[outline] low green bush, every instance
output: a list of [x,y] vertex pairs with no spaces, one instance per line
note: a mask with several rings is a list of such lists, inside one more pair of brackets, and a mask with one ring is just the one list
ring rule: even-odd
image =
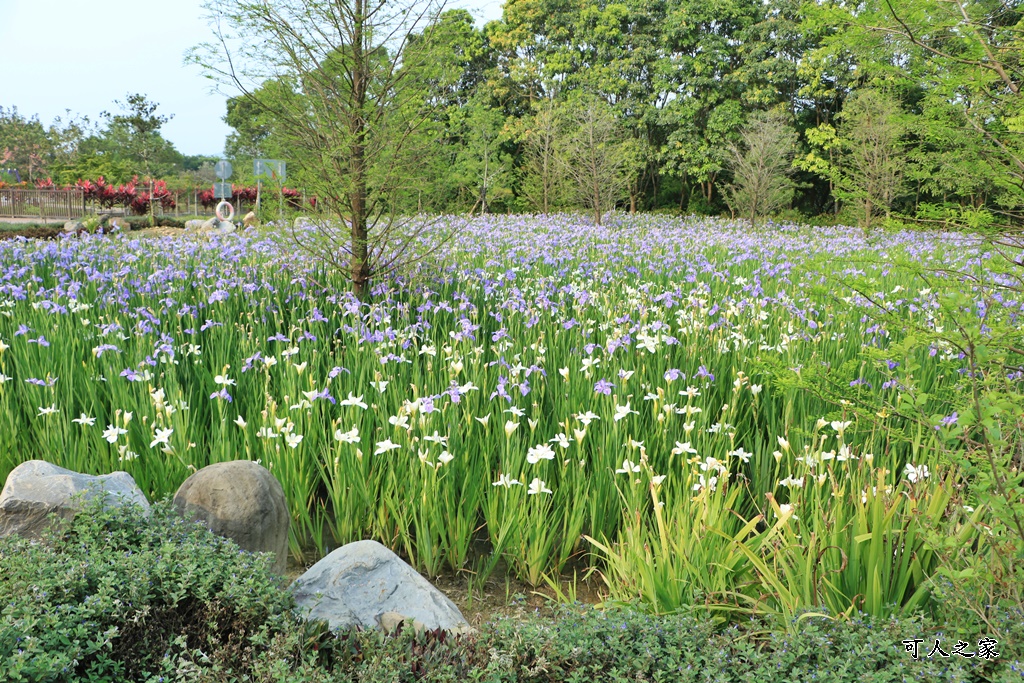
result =
[[0,542],[0,681],[88,681],[177,680],[181,671],[214,666],[244,674],[251,668],[253,650],[249,647],[252,637],[270,637],[288,624],[290,599],[269,569],[269,557],[243,552],[232,542],[214,535],[201,526],[178,519],[165,502],[154,506],[149,519],[136,507],[107,510],[90,505],[71,522],[34,543],[12,536]]
[[[716,630],[709,620],[685,615],[653,616],[626,609],[608,611],[566,608],[554,620],[500,620],[487,629],[487,648],[503,658],[514,681],[585,681],[592,683],[639,681],[727,681],[739,683],[763,683],[767,681],[818,681],[840,683],[859,681],[973,681],[1022,680],[1022,663],[1008,660],[1002,642],[996,648],[1000,656],[994,659],[928,656],[937,637],[948,654],[957,638],[957,631],[944,631],[920,617],[883,619],[865,617],[842,621],[819,617],[799,619],[799,628],[788,633],[771,628],[767,620]],[[917,660],[906,649],[903,640],[921,639]]]
[[[193,216],[173,216],[165,215],[156,217],[156,225],[161,226],[180,228],[185,228],[186,221],[194,219],[206,220],[209,217]],[[150,227],[150,217],[147,215],[143,216],[129,216],[124,218],[129,224],[132,230],[138,230]]]
[[20,231],[44,228],[51,229],[63,229],[64,221],[54,221],[52,220],[46,223],[40,222],[0,222],[0,231]]

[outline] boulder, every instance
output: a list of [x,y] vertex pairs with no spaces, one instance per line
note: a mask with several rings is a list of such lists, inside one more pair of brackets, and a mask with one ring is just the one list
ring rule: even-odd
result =
[[85,225],[80,221],[74,220],[65,222],[62,230],[66,233],[77,233],[80,231],[85,229]]
[[77,473],[44,461],[32,460],[18,465],[10,474],[0,495],[0,537],[16,533],[29,538],[38,538],[50,523],[48,518],[51,513],[62,519],[70,519],[82,505],[102,495],[106,506],[117,506],[130,503],[138,505],[148,512],[149,504],[141,490],[128,473],[121,471],[106,475],[96,476]]
[[290,517],[282,485],[268,470],[251,461],[239,460],[214,464],[198,470],[183,483],[173,498],[173,505],[181,515],[200,521],[214,533],[233,540],[244,550],[255,552],[267,552],[276,555],[272,569],[283,576],[287,569],[288,535]]
[[450,632],[459,633],[469,630],[469,625],[455,604],[389,549],[374,541],[359,541],[338,548],[317,563],[295,581],[291,587],[296,603],[296,611],[305,619],[327,621],[331,629],[343,629],[352,627],[393,629],[402,621],[419,630],[443,629]]
[[187,230],[196,231],[202,229],[206,221],[199,219],[192,219],[185,222],[185,229]]
[[212,230],[212,234],[219,235],[229,234],[235,232],[236,227],[231,221],[218,221],[214,230]]

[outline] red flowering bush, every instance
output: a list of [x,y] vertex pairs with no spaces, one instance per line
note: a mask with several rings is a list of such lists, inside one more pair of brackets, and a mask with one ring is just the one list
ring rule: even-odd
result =
[[[231,202],[237,204],[242,203],[255,204],[257,196],[257,188],[236,185],[232,185],[232,193]],[[283,188],[282,193],[287,203],[295,209],[300,209],[302,205],[302,192],[291,188]],[[221,201],[214,196],[213,188],[198,193],[198,201],[204,208],[212,209]],[[311,199],[310,203],[315,209],[315,199]]]
[[150,212],[150,203],[155,201],[160,203],[161,207],[165,210],[169,210],[175,208],[176,204],[172,195],[167,188],[166,182],[161,180],[153,182],[153,190],[152,195],[148,192],[136,193],[128,205],[133,214],[144,215]]

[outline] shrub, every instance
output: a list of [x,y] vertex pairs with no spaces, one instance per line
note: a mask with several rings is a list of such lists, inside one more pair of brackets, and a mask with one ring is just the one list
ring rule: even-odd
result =
[[[192,216],[194,217],[183,216],[173,217],[175,216],[157,216],[157,221],[158,225],[177,228],[184,228],[187,220],[194,218],[202,218],[204,221],[206,217]],[[149,216],[129,216],[122,219],[130,224],[132,230],[136,230],[150,227]]]
[[107,510],[92,504],[59,531],[52,531],[38,543],[12,537],[0,540],[0,661],[4,662],[3,681],[147,680],[151,676],[181,677],[186,671],[212,667],[244,674],[252,668],[252,640],[269,640],[292,623],[290,595],[281,589],[269,569],[268,557],[241,551],[233,542],[216,536],[201,526],[177,519],[166,502],[154,506],[148,521],[138,507]]
[[[608,611],[563,607],[554,619],[501,619],[486,629],[487,642],[480,643],[496,658],[503,661],[512,680],[609,682],[628,681],[714,681],[757,682],[777,680],[796,681],[901,681],[905,680],[960,681],[1020,680],[1020,662],[1008,662],[1003,642],[999,645],[1000,659],[988,660],[927,656],[937,637],[947,653],[959,634],[943,630],[921,617],[881,619],[863,616],[852,619],[802,618],[793,633],[765,630],[769,622],[754,621],[717,632],[709,619],[680,615],[657,617],[628,609]],[[918,638],[923,640],[917,661],[905,649],[901,641]]]

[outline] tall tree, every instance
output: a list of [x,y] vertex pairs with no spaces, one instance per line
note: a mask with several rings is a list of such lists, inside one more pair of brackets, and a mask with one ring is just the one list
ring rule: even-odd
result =
[[545,99],[540,104],[535,114],[528,119],[522,135],[524,148],[522,168],[523,176],[521,192],[533,208],[546,215],[560,200],[563,177],[558,163],[561,132],[554,102]]
[[172,145],[160,135],[161,128],[172,119],[173,115],[156,114],[160,104],[151,101],[143,94],[135,93],[127,95],[124,102],[114,101],[121,111],[117,113],[104,112],[100,115],[108,121],[108,137],[117,140],[126,155],[136,166],[136,171],[151,177],[163,170],[158,168],[159,163],[167,160],[168,156],[175,156]]
[[833,181],[835,194],[839,200],[850,201],[859,207],[858,221],[866,230],[872,227],[875,217],[881,213],[889,217],[894,203],[903,192],[905,185],[907,156],[906,141],[907,126],[898,103],[886,93],[873,89],[865,89],[854,92],[839,115],[838,129],[826,124],[808,131],[808,139],[816,149],[797,162],[802,167],[828,177]]
[[[300,151],[305,188],[316,196],[323,240],[305,245],[349,274],[354,294],[363,299],[368,298],[371,280],[424,255],[414,250],[419,240],[412,223],[400,219],[398,199],[409,184],[408,170],[423,156],[414,152],[421,130],[432,121],[436,107],[423,99],[426,93],[416,75],[430,69],[430,51],[408,50],[413,36],[436,24],[444,4],[430,0],[282,0],[272,3],[255,0],[210,0],[205,6],[210,15],[218,42],[202,46],[193,55],[208,71],[272,117],[286,147]],[[270,98],[254,96],[255,89],[270,79],[294,84],[294,96]]]
[[792,199],[796,187],[791,177],[793,172],[792,161],[796,148],[797,138],[794,130],[780,114],[761,113],[753,115],[740,133],[741,143],[730,148],[729,167],[734,180],[727,188],[727,201],[732,209],[750,220],[752,227],[762,217],[773,213],[786,206]]
[[610,105],[599,97],[583,95],[575,98],[565,105],[563,112],[567,120],[565,136],[559,157],[564,175],[569,179],[569,185],[578,203],[592,211],[595,224],[601,225],[603,214],[612,209],[626,194],[628,182],[628,163],[630,159],[630,141],[625,141],[618,122]]
[[53,149],[45,128],[36,116],[28,118],[20,114],[15,106],[7,110],[0,106],[0,168],[10,168],[17,169],[24,180],[31,182],[45,175],[49,161],[52,156]]
[[461,186],[471,190],[475,197],[472,211],[479,207],[482,214],[488,212],[490,206],[496,199],[507,198],[511,195],[510,173],[512,164],[510,157],[502,150],[502,141],[508,136],[504,131],[504,116],[501,110],[488,106],[485,102],[473,101],[459,116],[453,117],[453,122],[461,129],[463,144],[457,157],[452,177]]

